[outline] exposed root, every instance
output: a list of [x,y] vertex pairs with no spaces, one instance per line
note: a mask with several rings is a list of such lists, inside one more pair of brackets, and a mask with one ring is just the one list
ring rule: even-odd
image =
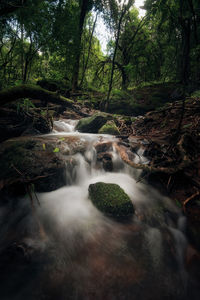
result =
[[183,203],[183,207],[184,213],[186,210],[186,204],[192,200],[197,196],[200,195],[200,191],[197,191],[196,193],[186,199]]
[[[183,145],[187,136],[185,133],[184,135],[182,135],[178,143],[177,144],[177,148],[179,151],[181,160],[179,164],[174,160],[172,163],[170,160],[170,164],[174,163],[174,166],[165,167],[152,165],[146,164],[136,163],[131,160],[130,160],[125,147],[115,143],[114,144],[115,149],[117,150],[121,157],[123,161],[132,167],[137,169],[141,169],[151,173],[155,173],[160,172],[168,174],[173,174],[186,168],[187,167],[191,166],[194,162],[189,157]],[[166,158],[168,157],[165,154]]]

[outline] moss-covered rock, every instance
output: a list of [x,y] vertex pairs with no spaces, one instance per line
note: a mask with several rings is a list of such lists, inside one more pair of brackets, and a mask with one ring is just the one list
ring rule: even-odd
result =
[[45,116],[41,115],[39,111],[34,111],[34,109],[26,111],[26,109],[24,106],[20,106],[22,102],[18,102],[17,105],[10,105],[4,108],[2,107],[0,111],[0,142],[10,138],[15,137],[22,135],[25,135],[34,134],[32,135],[49,133],[52,129],[50,119]]
[[65,161],[56,154],[53,150],[53,146],[51,150],[46,147],[41,141],[34,140],[30,138],[25,139],[17,140],[10,140],[2,144],[0,165],[1,169],[0,180],[1,184],[8,187],[13,184],[18,185],[18,190],[20,189],[20,185],[27,182],[31,182],[35,185],[35,190],[41,192],[51,191],[56,189],[66,184],[66,172]]
[[129,197],[119,185],[115,184],[99,182],[94,184],[90,184],[89,189],[89,196],[94,205],[101,211],[107,215],[119,220],[122,219],[128,219],[132,216],[134,212],[134,208],[132,203]]
[[62,137],[51,136],[47,137],[21,137],[6,141],[1,144],[0,153],[0,189],[11,190],[11,187],[16,186],[12,189],[15,193],[15,189],[21,193],[24,193],[24,184],[29,183],[33,183],[37,192],[45,192],[52,191],[61,187],[66,184],[72,183],[66,177],[66,168],[68,173],[73,173],[73,169],[76,165],[76,160],[71,157],[73,155],[77,153],[83,153],[87,147],[86,143],[77,137]]
[[98,130],[109,120],[107,119],[111,119],[111,116],[105,113],[97,113],[90,117],[80,119],[76,127],[76,131],[77,130],[81,132],[92,133],[98,133]]
[[120,134],[119,130],[114,121],[110,120],[112,121],[107,121],[106,124],[105,124],[99,129],[98,133],[103,134],[119,135],[120,135]]

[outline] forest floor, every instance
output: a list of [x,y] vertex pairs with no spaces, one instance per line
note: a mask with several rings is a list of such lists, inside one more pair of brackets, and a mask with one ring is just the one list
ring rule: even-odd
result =
[[[199,237],[200,233],[200,98],[196,97],[189,97],[184,100],[175,101],[171,103],[167,103],[162,107],[156,110],[148,112],[143,116],[137,118],[133,121],[134,118],[120,117],[117,120],[122,139],[122,149],[125,140],[129,140],[129,148],[124,147],[121,151],[128,152],[130,148],[134,152],[136,148],[140,145],[144,148],[144,155],[149,159],[150,163],[148,169],[144,168],[143,178],[153,185],[160,189],[171,198],[173,199],[176,205],[180,207],[187,218],[190,230],[189,235],[191,239],[191,243],[200,250],[200,241]],[[83,106],[82,112],[92,114],[97,111]],[[127,158],[124,160],[131,165],[131,161]]]
[[[129,89],[125,91],[116,89],[113,89],[110,99],[108,107],[108,112],[116,114],[122,114],[130,116],[136,116],[145,114],[147,112],[155,109],[161,107],[167,103],[172,102],[176,100],[181,99],[185,96],[186,92],[183,85],[178,83],[172,82],[170,83],[163,83],[151,84],[139,87]],[[101,105],[102,99],[106,99],[106,93],[101,91],[89,90],[91,91],[80,91],[70,95],[70,98],[76,102],[82,104],[86,107],[100,109]],[[192,87],[189,95],[193,89]]]
[[[153,111],[148,113],[143,117],[135,121],[135,122],[132,126],[133,129],[132,136],[136,135],[142,137],[147,140],[146,153],[145,153],[147,157],[151,158],[152,165],[159,168],[164,166],[169,168],[175,164],[179,165],[183,159],[188,160],[188,167],[178,169],[176,173],[170,172],[164,176],[163,181],[170,193],[175,194],[177,199],[180,200],[185,210],[189,212],[190,204],[199,198],[200,180],[200,99],[187,98],[184,102],[179,101],[169,104],[157,111]],[[186,178],[187,185],[181,185],[184,190],[184,196],[176,193],[177,186],[179,179],[175,177],[181,175]],[[176,146],[182,138],[182,151],[184,152],[185,158],[182,157],[183,153],[180,153],[180,148]],[[188,196],[194,196],[189,200]]]
[[[145,154],[151,161],[149,171],[145,178],[149,177],[150,182],[160,181],[169,196],[173,198],[178,206],[182,208],[184,212],[193,223],[197,223],[200,229],[200,98],[194,98],[190,97],[183,100],[176,101],[169,103],[158,109],[147,113],[143,116],[137,118],[133,121],[134,118],[124,117],[118,117],[118,127],[122,136],[128,137],[132,148],[134,148],[134,141],[136,140],[144,146]],[[80,109],[85,113],[92,114],[97,111],[84,106]],[[69,110],[66,116],[69,116]],[[154,176],[156,179],[152,180]],[[200,241],[199,246],[200,249]]]
[[183,212],[187,217],[191,229],[189,233],[192,243],[200,249],[200,241],[199,237],[200,231],[200,98],[187,98],[186,100],[173,102],[168,104],[156,111],[149,112],[142,117],[136,118],[135,122],[127,126],[124,121],[121,127],[123,130],[122,134],[128,134],[130,142],[138,139],[144,147],[144,154],[150,161],[150,168],[152,168],[152,172],[144,172],[144,178],[154,185],[162,185],[163,191],[173,199],[178,206],[182,208]]

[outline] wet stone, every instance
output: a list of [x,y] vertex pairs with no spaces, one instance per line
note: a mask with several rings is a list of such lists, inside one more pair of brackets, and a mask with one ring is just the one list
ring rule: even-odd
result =
[[99,182],[98,182],[94,184],[90,184],[89,189],[89,196],[94,205],[101,211],[107,215],[112,217],[118,220],[128,219],[132,216],[134,212],[134,208],[132,203],[129,197],[119,185],[115,184]]

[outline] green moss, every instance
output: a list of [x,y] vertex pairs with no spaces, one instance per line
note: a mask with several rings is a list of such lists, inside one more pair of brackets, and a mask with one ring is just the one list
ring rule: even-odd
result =
[[[20,173],[16,170],[24,171],[27,168],[30,163],[31,165],[32,156],[30,156],[30,150],[33,149],[36,143],[32,140],[24,141],[24,142],[20,141],[12,142],[10,146],[5,149],[1,155],[0,165],[1,171],[0,179],[5,179],[13,176],[20,177],[21,177]],[[26,158],[26,162],[25,164],[25,160]]]
[[93,203],[98,209],[104,213],[117,219],[122,219],[127,218],[133,215],[134,211],[133,205],[129,197],[119,185],[115,184],[99,182],[98,183],[92,184],[89,187],[89,196]]
[[26,136],[26,139],[22,137],[21,140],[9,140],[1,144],[0,155],[1,156],[0,163],[0,167],[1,171],[0,176],[0,180],[4,185],[8,189],[14,182],[16,184],[15,188],[18,188],[24,181],[26,182],[34,178],[38,177],[38,180],[34,180],[35,188],[36,191],[42,191],[40,192],[50,191],[54,190],[62,186],[66,183],[66,170],[65,161],[59,158],[57,154],[52,151],[55,147],[51,141],[44,144],[42,140],[35,140]]
[[2,104],[6,104],[7,102],[11,102],[21,98],[27,98],[45,100],[52,102],[57,104],[58,103],[70,106],[71,105],[73,104],[73,101],[69,99],[59,95],[58,96],[56,92],[52,92],[35,85],[26,84],[22,85],[21,85],[0,91],[0,103]]
[[192,93],[191,97],[194,98],[200,98],[200,90],[196,90],[196,91]]
[[172,102],[178,98],[182,97],[184,95],[184,91],[183,87],[179,84],[175,83],[162,83],[158,84],[153,84],[144,86],[144,85],[133,89],[129,89],[129,90],[125,92],[123,91],[113,90],[112,96],[110,100],[109,107],[109,112],[126,115],[133,116],[143,115],[147,112],[163,106],[167,102]]
[[76,127],[77,130],[81,132],[96,133],[97,133],[100,128],[107,122],[107,120],[111,118],[110,115],[109,115],[105,113],[98,113],[96,114],[95,114],[91,117],[83,118],[79,121]]
[[107,121],[107,123],[102,126],[99,130],[98,133],[103,134],[119,135],[120,135],[120,134],[119,130],[114,121]]

